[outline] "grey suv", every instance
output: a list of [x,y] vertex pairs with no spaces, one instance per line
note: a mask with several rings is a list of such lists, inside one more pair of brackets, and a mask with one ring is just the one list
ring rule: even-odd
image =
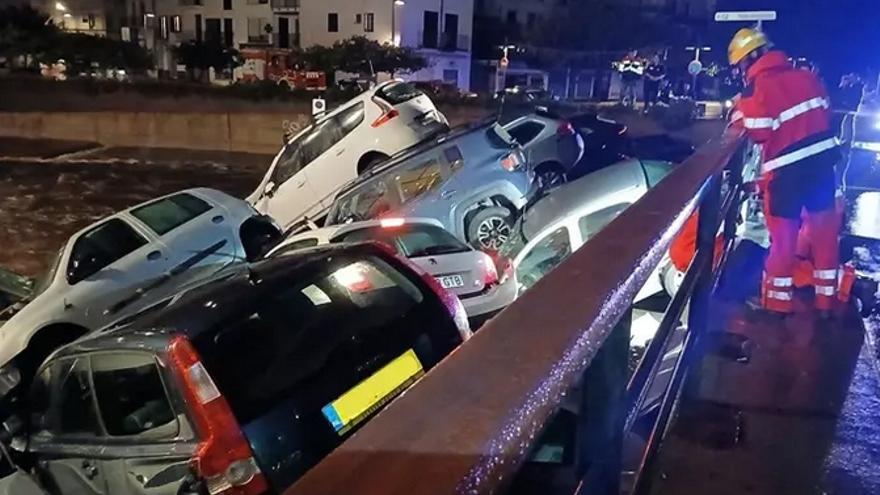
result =
[[446,230],[479,249],[492,252],[497,251],[509,237],[511,224],[527,201],[533,187],[533,173],[527,165],[521,148],[500,125],[492,121],[456,129],[441,137],[429,140],[404,151],[350,184],[340,192],[330,209],[326,223],[330,225],[389,216],[432,218],[438,220]]

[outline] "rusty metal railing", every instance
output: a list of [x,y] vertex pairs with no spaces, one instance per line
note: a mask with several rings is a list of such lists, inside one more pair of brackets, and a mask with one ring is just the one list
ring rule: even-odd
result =
[[[713,281],[713,246],[716,233],[726,216],[725,235],[731,240],[739,192],[738,181],[732,180],[725,201],[721,199],[722,172],[732,163],[734,171],[740,160],[741,136],[730,133],[703,147],[598,234],[489,323],[471,339],[303,477],[284,495],[403,495],[500,493],[506,490],[549,420],[555,415],[567,393],[580,383],[577,479],[581,480],[578,493],[620,493],[622,437],[653,373],[664,333],[677,324],[687,300],[691,299],[689,326],[697,336],[707,319],[706,306]],[[632,300],[666,252],[671,241],[696,208],[700,208],[699,250],[678,294],[671,303],[663,324],[627,388],[629,327],[624,317],[631,311]],[[691,351],[687,347],[675,367],[672,381],[666,386],[659,414],[632,482],[632,490],[643,491],[647,485],[645,479],[659,445]]]

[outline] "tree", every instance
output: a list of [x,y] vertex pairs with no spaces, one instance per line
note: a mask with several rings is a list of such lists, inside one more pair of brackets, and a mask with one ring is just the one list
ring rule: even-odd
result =
[[192,79],[197,80],[204,80],[207,76],[207,69],[212,68],[218,71],[229,69],[239,66],[242,62],[238,51],[214,41],[201,41],[191,40],[178,45],[173,49],[177,61],[185,66]]
[[318,46],[312,46],[294,55],[295,60],[312,69],[324,71],[331,75],[336,70],[364,75],[370,75],[380,72],[385,72],[393,74],[400,71],[407,72],[416,71],[427,67],[427,61],[410,48],[406,47],[397,47],[388,43],[382,44],[362,36],[356,36],[351,38],[335,42],[331,47]]
[[6,58],[11,66],[15,66],[20,59],[25,59],[24,67],[30,66],[44,57],[45,53],[57,42],[60,32],[56,26],[48,22],[48,16],[28,6],[9,6],[0,9],[0,57]]

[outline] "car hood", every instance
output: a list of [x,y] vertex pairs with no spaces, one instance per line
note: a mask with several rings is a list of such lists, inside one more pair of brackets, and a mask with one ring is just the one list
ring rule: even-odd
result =
[[34,280],[24,276],[0,267],[0,294],[19,300],[27,298],[31,296],[33,292]]

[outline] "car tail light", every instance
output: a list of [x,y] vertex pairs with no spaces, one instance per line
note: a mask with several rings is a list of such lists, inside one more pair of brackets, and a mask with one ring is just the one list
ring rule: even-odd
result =
[[371,125],[374,129],[386,123],[399,116],[399,112],[391,106],[377,99],[372,100],[379,106],[382,111],[382,115],[375,120]]
[[384,218],[380,220],[380,226],[383,228],[395,228],[403,226],[406,221],[402,218]]
[[511,172],[517,170],[522,164],[524,160],[522,159],[521,155],[518,151],[514,151],[509,154],[501,160],[501,166],[506,170]]
[[172,369],[181,380],[185,400],[189,407],[197,430],[202,440],[197,449],[194,460],[196,473],[204,480],[209,495],[256,495],[268,491],[268,482],[258,467],[249,444],[243,435],[228,403],[219,391],[201,362],[198,354],[188,339],[182,336],[173,337],[168,349]]
[[483,258],[484,274],[483,273],[484,283],[485,286],[491,286],[498,283],[499,279],[498,274],[494,260],[486,253],[481,253]]
[[417,273],[439,298],[442,302],[452,318],[463,340],[468,340],[472,335],[472,333],[465,309],[458,297],[446,289],[442,287],[435,277],[407,258],[400,256],[388,245],[380,242],[373,242],[380,250],[393,257]]
[[562,121],[557,129],[557,135],[562,136],[569,136],[574,135],[575,131],[571,123],[567,121]]

